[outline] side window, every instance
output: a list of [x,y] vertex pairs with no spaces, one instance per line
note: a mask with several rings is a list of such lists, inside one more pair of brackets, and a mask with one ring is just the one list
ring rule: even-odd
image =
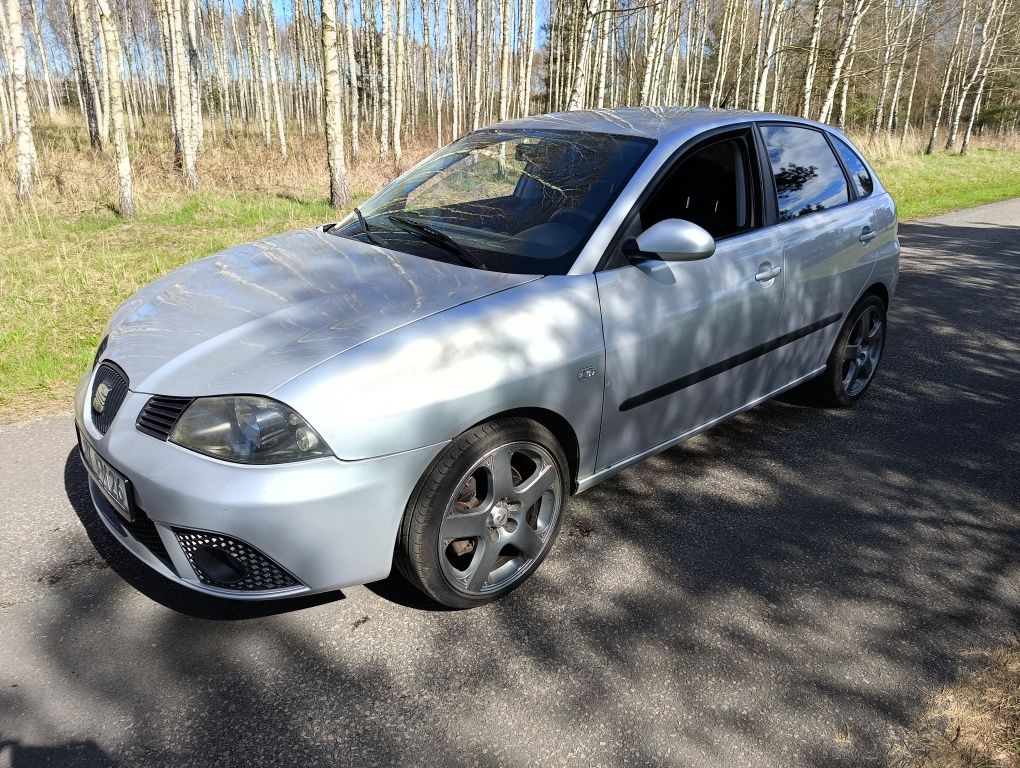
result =
[[823,134],[818,130],[788,125],[762,125],[761,130],[776,184],[780,221],[786,221],[848,202],[849,196],[846,179],[838,162]]
[[672,218],[688,220],[701,226],[717,239],[744,231],[753,227],[753,209],[751,203],[751,174],[747,144],[742,136],[724,139],[700,148],[680,160],[641,210],[640,223],[642,230],[661,220]]
[[874,184],[871,176],[863,162],[856,152],[838,137],[832,136],[833,142],[848,173],[856,190],[858,197],[866,197],[873,192]]

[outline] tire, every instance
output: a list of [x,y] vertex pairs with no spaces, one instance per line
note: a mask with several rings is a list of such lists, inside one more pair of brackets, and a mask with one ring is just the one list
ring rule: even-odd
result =
[[554,544],[569,493],[568,463],[558,442],[546,428],[526,418],[507,418],[479,425],[457,437],[430,466],[412,493],[398,533],[395,556],[397,567],[409,581],[438,603],[460,610],[495,601],[519,586],[533,574]]
[[876,294],[866,294],[850,311],[830,354],[824,372],[808,383],[808,390],[814,400],[825,406],[836,407],[850,407],[866,393],[877,371],[884,349],[887,325],[887,309],[884,301]]

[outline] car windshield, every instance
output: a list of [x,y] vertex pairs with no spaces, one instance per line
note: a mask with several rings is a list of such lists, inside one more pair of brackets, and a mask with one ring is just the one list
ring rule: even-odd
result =
[[360,217],[353,213],[330,232],[428,258],[501,272],[524,274],[566,274],[591,234],[655,142],[650,139],[580,131],[491,129],[475,132],[446,147],[401,176],[360,207]]

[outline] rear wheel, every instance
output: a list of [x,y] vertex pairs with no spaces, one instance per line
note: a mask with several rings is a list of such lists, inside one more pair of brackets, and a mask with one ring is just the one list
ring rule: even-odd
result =
[[515,418],[486,423],[466,432],[448,447],[419,483],[405,513],[397,543],[397,565],[407,578],[432,598],[449,607],[464,608],[479,605],[501,597],[523,583],[537,569],[555,540],[568,494],[567,462],[553,434],[533,421]]
[[817,399],[826,405],[847,407],[863,396],[873,379],[883,353],[886,336],[886,304],[875,294],[866,294],[851,310],[828,359],[825,371],[810,383],[810,389]]

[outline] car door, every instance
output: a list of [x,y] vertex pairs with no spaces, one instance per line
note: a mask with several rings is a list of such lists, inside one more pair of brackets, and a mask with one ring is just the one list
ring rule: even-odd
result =
[[783,285],[782,242],[776,228],[763,226],[763,201],[758,153],[752,128],[715,135],[687,151],[665,173],[635,213],[625,234],[632,236],[666,218],[683,218],[703,226],[716,238],[716,253],[704,260],[680,262],[655,261],[629,262],[617,252],[597,278],[606,347],[606,386],[598,458],[599,469],[612,466],[719,417],[760,396],[767,373],[767,357],[762,347],[775,335],[781,313]]
[[819,128],[800,124],[772,122],[759,125],[771,168],[778,205],[779,229],[783,241],[785,268],[785,298],[778,336],[781,342],[773,354],[765,391],[774,391],[823,367],[845,315],[866,284],[874,263],[871,241],[877,228],[871,203],[853,193],[827,133]]

